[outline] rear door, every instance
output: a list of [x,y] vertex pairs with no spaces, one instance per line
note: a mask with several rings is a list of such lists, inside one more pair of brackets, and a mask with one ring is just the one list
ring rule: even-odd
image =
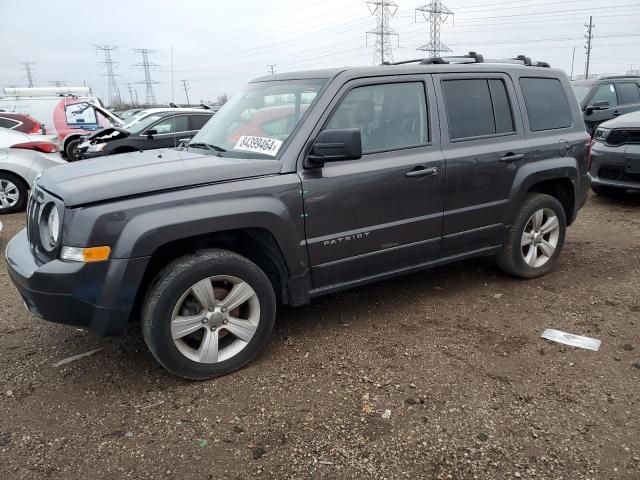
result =
[[485,249],[501,243],[504,230],[505,207],[508,201],[514,178],[519,167],[529,159],[529,153],[524,147],[524,129],[512,80],[509,76],[501,73],[447,74],[434,75],[442,130],[442,146],[446,162],[446,194],[443,224],[443,247],[445,256],[470,252],[481,253]]
[[395,273],[423,264],[438,256],[442,224],[443,188],[445,175],[437,123],[437,113],[430,76],[425,75],[368,78],[347,82],[341,89],[312,134],[313,138],[323,129],[360,128],[363,141],[363,157],[357,160],[325,163],[323,168],[301,169],[307,245],[312,271],[313,288],[317,291],[329,290]]

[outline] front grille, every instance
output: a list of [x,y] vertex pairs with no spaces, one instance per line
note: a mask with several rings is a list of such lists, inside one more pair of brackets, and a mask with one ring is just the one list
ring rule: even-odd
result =
[[600,178],[619,181],[630,182],[640,182],[640,173],[628,173],[624,166],[604,165],[599,169],[598,174]]
[[621,130],[615,129],[610,132],[606,139],[607,144],[616,146],[626,144],[635,144],[640,143],[640,130]]

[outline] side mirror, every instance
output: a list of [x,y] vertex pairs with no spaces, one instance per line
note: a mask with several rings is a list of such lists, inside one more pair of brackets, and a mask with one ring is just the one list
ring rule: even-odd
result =
[[315,166],[322,166],[325,162],[338,161],[342,161],[358,159],[362,157],[362,142],[360,129],[356,128],[347,128],[343,129],[335,129],[325,130],[321,132],[316,139],[306,159]]
[[605,110],[609,109],[610,106],[608,101],[597,101],[592,104],[587,106],[584,110],[589,114],[597,110]]
[[158,133],[156,129],[150,129],[146,131],[145,130],[144,135],[146,135],[148,139],[153,139],[153,136],[158,134],[156,133]]

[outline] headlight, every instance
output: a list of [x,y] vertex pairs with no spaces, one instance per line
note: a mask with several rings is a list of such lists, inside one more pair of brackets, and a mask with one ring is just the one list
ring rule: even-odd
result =
[[92,144],[88,146],[87,151],[88,152],[99,152],[103,150],[106,146],[106,143],[100,143],[98,144]]
[[611,129],[606,128],[598,127],[594,135],[594,140],[597,140],[605,143],[608,136],[611,131]]
[[53,246],[57,245],[60,235],[60,219],[58,210],[57,206],[53,205],[50,210],[48,217],[47,223],[48,229],[48,237],[51,244]]

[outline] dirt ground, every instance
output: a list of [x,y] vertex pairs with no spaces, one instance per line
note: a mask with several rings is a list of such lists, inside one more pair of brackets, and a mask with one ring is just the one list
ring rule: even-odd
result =
[[[127,337],[100,339],[72,328],[40,321],[27,312],[7,275],[3,257],[0,266],[0,479],[247,479],[353,479],[401,478],[422,479],[640,479],[640,194],[617,202],[592,196],[569,233],[559,265],[548,277],[522,282],[501,274],[489,259],[478,259],[322,298],[303,308],[280,310],[274,334],[266,351],[251,365],[227,377],[198,384],[172,377],[156,364],[143,343],[136,324]],[[550,343],[539,337],[549,327],[602,339],[601,351],[595,352]],[[1,249],[24,222],[24,215],[2,217],[5,227],[0,240]],[[60,359],[101,347],[98,353],[58,368],[52,366]]]

